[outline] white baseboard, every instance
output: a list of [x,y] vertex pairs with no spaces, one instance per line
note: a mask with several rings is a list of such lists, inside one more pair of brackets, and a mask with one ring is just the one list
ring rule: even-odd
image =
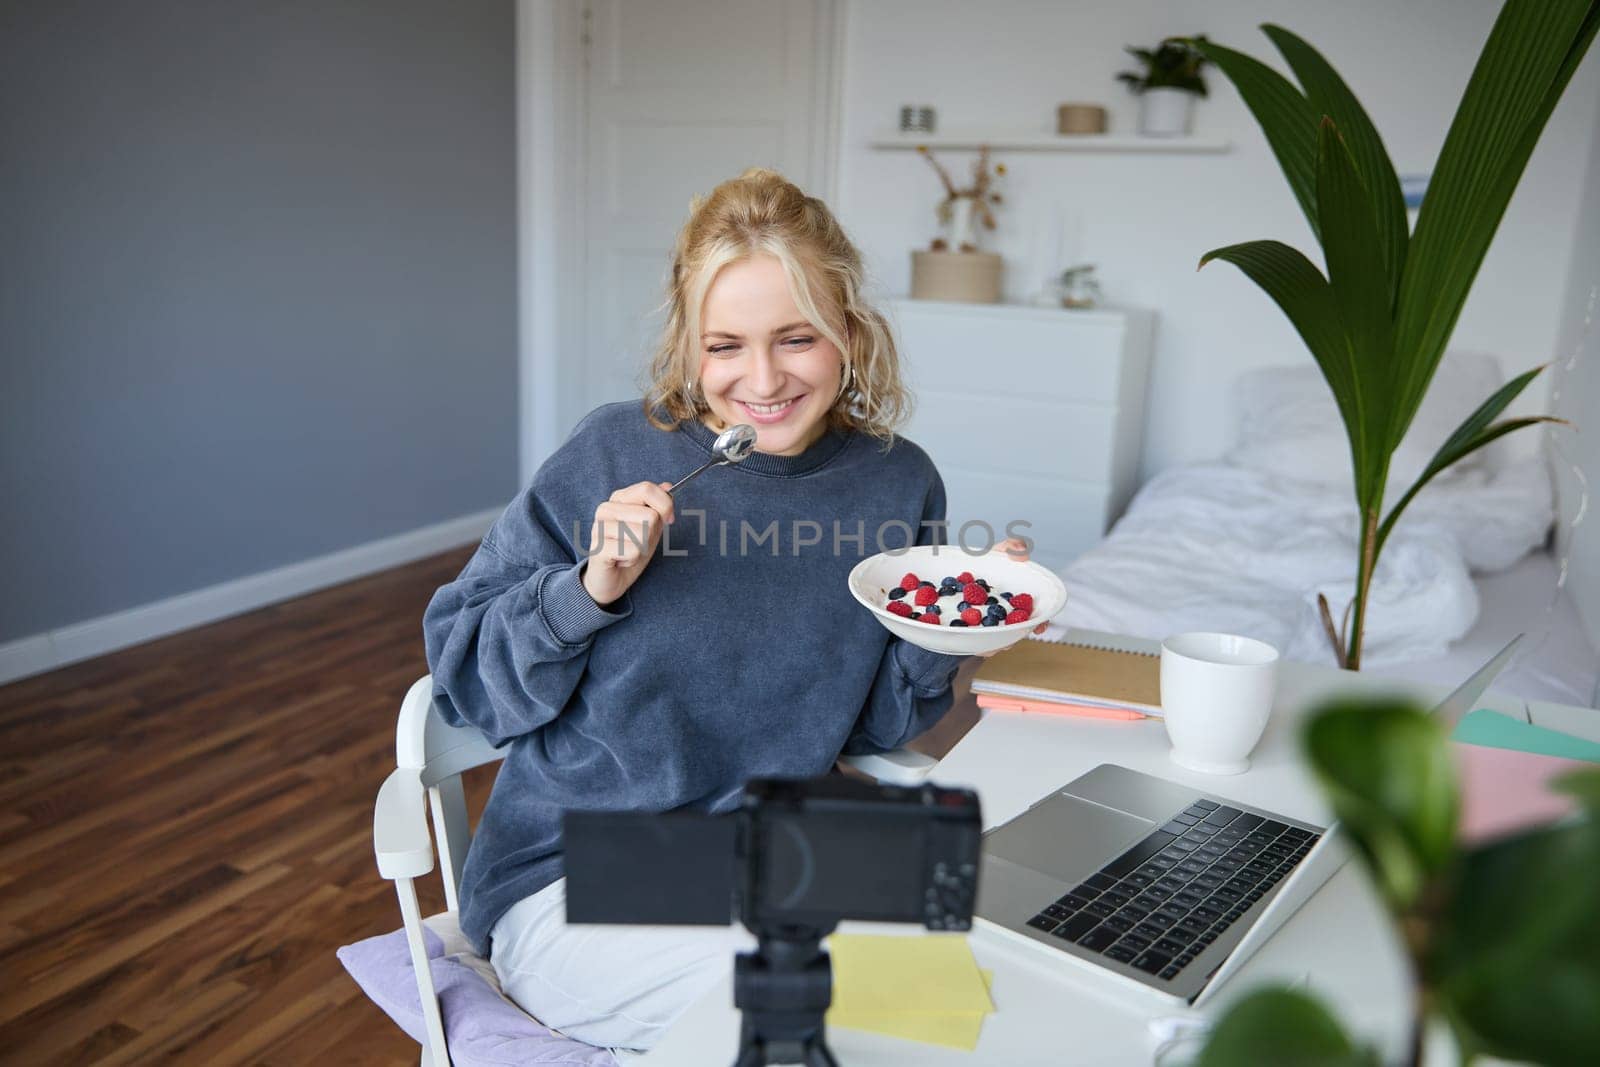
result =
[[0,684],[43,672],[321,589],[479,540],[502,511],[497,508],[446,521],[318,557],[39,634],[0,644]]

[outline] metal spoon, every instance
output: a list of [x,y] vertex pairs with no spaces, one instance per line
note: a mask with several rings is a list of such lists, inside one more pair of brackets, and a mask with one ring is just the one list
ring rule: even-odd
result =
[[668,489],[669,494],[675,495],[677,491],[700,474],[714,466],[740,463],[753,451],[758,434],[753,426],[746,424],[737,424],[720,433],[712,445],[713,458],[680,480]]

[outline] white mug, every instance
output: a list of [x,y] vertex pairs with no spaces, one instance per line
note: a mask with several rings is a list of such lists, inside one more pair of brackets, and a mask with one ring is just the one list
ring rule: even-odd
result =
[[1279,654],[1269,643],[1230,634],[1197,632],[1174,635],[1161,643],[1160,694],[1165,727],[1172,745],[1171,760],[1186,769],[1213,774],[1239,774],[1249,768],[1249,755],[1263,734],[1272,707]]

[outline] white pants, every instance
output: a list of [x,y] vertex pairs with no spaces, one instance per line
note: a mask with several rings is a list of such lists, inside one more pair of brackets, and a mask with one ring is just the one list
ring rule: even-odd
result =
[[734,953],[754,949],[756,938],[741,926],[566,925],[564,878],[513,905],[492,928],[491,963],[507,995],[541,1023],[579,1041],[611,1049],[648,1050],[698,996],[731,972]]

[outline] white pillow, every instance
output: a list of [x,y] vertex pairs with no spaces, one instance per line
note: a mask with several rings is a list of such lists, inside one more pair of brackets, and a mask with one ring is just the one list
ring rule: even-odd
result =
[[[1304,482],[1350,490],[1352,483],[1350,447],[1334,398],[1318,367],[1308,361],[1299,365],[1261,368],[1242,373],[1236,381],[1234,399],[1238,427],[1233,445],[1224,458],[1230,464]],[[1417,415],[1391,460],[1388,486],[1402,492],[1416,480],[1439,447],[1458,426],[1504,382],[1500,369],[1493,356],[1453,351],[1443,358]],[[1485,481],[1499,465],[1495,445],[1475,452],[1437,476],[1436,481],[1461,483]]]

